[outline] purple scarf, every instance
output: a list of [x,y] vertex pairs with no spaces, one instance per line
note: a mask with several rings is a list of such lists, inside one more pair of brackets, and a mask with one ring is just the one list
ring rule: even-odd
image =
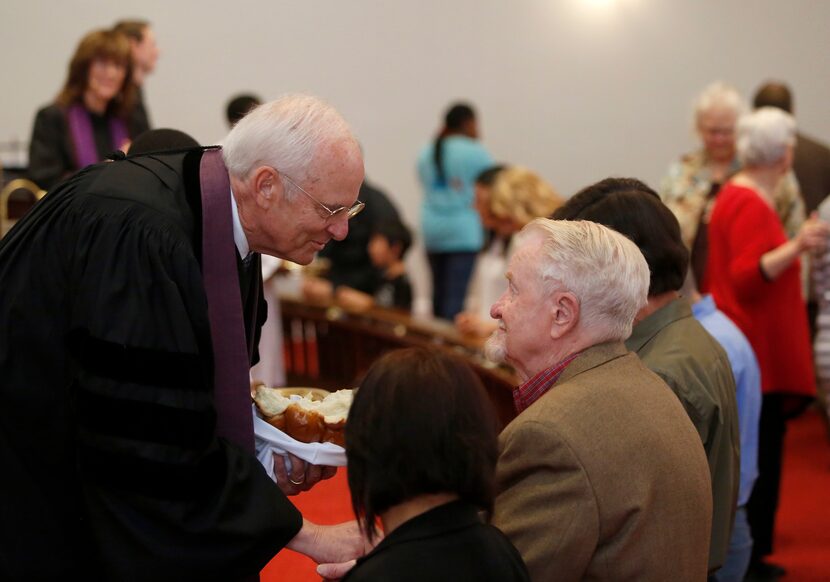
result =
[[236,260],[236,251],[233,234],[231,190],[227,171],[223,162],[221,149],[211,149],[204,152],[200,164],[200,179],[202,203],[203,243],[203,276],[208,305],[208,313],[213,347],[215,399],[217,416],[217,434],[240,446],[244,450],[253,453],[255,449],[249,373],[250,363],[246,346],[245,329]]
[[[68,108],[67,117],[71,139],[74,147],[77,168],[81,169],[87,166],[101,161],[96,147],[90,114],[87,109],[80,104],[76,103]],[[115,116],[109,115],[108,119],[110,139],[114,149],[119,148],[129,137],[126,126],[123,120]]]

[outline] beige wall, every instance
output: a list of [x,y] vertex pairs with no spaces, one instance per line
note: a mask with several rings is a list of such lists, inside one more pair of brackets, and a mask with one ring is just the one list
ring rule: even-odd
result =
[[[147,82],[146,99],[155,125],[181,128],[206,144],[220,139],[224,132],[223,109],[227,96],[245,89],[271,98],[288,91],[306,91],[322,95],[335,104],[352,123],[365,148],[368,176],[390,193],[417,229],[420,197],[413,162],[419,148],[436,130],[443,107],[454,98],[469,98],[480,110],[484,142],[499,160],[524,164],[539,171],[566,195],[606,175],[634,175],[656,184],[671,160],[694,145],[689,130],[689,108],[694,95],[711,80],[726,79],[748,94],[766,77],[784,77],[795,89],[798,121],[806,131],[830,142],[830,37],[824,28],[830,20],[830,2],[799,0],[526,0],[425,0],[401,2],[385,0],[215,1],[145,0],[126,10],[126,4],[100,0],[4,0],[0,6],[3,94],[0,110],[0,142],[28,138],[34,111],[57,93],[73,48],[83,32],[132,15],[152,20],[163,53],[156,73]],[[420,247],[409,260],[421,298],[429,289]]]

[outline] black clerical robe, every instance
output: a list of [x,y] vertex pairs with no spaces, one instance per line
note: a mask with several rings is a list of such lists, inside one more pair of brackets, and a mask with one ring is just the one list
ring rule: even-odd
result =
[[[0,505],[0,580],[233,580],[257,572],[301,527],[301,515],[270,480],[255,458],[216,436],[211,339],[201,269],[201,227],[198,170],[201,151],[140,157],[90,166],[47,195],[0,243],[0,466],[3,472]],[[259,269],[251,269],[243,288],[260,290]],[[251,339],[264,317],[246,330]],[[256,296],[246,292],[248,309]]]

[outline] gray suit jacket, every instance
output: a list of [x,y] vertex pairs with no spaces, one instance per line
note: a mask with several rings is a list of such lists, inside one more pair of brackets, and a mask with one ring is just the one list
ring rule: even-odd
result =
[[569,365],[555,386],[505,428],[499,438],[500,452],[497,469],[497,496],[492,523],[503,530],[521,553],[534,580],[573,580],[702,581],[706,579],[712,504],[708,467],[701,440],[672,390],[619,342],[590,347]]

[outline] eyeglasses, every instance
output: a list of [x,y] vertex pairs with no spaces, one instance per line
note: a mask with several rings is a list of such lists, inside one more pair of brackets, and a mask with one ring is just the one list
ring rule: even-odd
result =
[[365,207],[365,202],[358,200],[350,207],[341,206],[337,208],[332,209],[318,200],[313,196],[297,184],[295,181],[285,174],[277,170],[278,173],[288,182],[303,193],[320,207],[327,213],[326,221],[331,221],[338,217],[345,215],[347,220],[351,219],[362,211]]

